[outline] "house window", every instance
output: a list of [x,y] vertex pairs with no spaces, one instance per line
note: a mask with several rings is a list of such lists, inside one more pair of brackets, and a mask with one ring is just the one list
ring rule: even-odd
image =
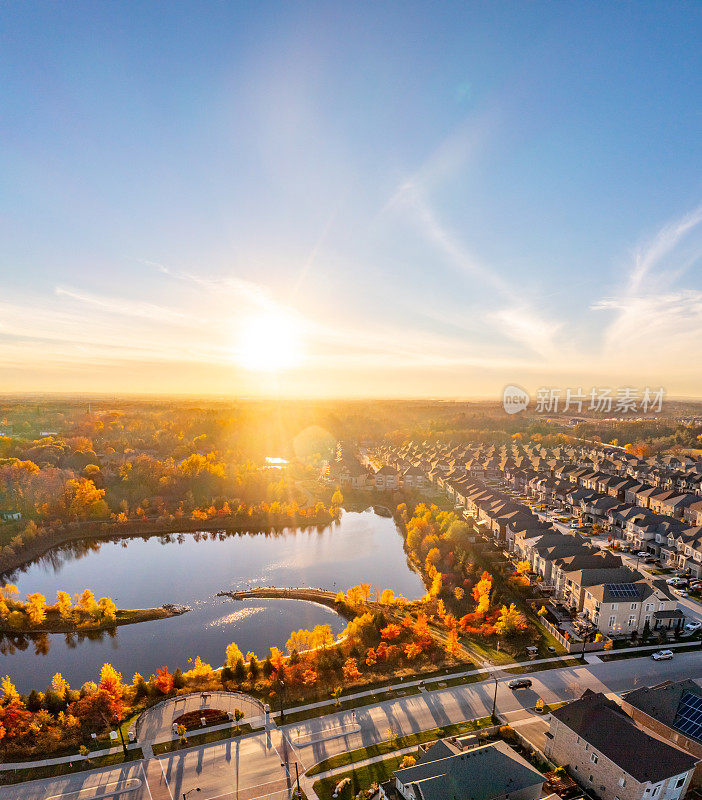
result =
[[675,788],[678,788],[682,787],[686,779],[685,775],[684,777],[678,779],[678,781],[676,783]]
[[658,792],[659,792],[660,786],[656,786],[653,790],[652,792],[652,796],[654,797],[657,796]]
[[615,626],[616,621],[616,617],[615,615],[611,615],[609,619],[609,627],[612,628]]
[[630,615],[629,618],[628,623],[628,627],[633,627],[635,623],[636,618],[635,615]]
[[598,762],[598,756],[594,753],[592,753],[590,757],[591,762],[595,764],[599,763]]
[[593,776],[591,773],[589,776],[589,781],[592,782],[593,782]]
[[647,603],[645,609],[648,613],[649,612],[651,611],[653,607],[651,603]]
[[622,787],[622,788],[626,786],[626,781],[625,777],[622,776],[619,780],[618,782],[620,787]]
[[636,610],[637,606],[637,604],[636,603],[632,603],[630,607],[632,611],[633,610]]

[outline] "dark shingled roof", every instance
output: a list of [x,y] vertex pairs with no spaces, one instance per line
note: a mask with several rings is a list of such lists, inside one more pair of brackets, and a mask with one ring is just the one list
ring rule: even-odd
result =
[[702,698],[702,688],[690,678],[676,682],[669,682],[653,687],[644,687],[629,692],[621,696],[623,700],[649,716],[670,727],[674,727],[677,711],[682,697],[686,692]]
[[692,769],[698,761],[695,757],[655,738],[637,728],[630,717],[624,713],[618,705],[602,694],[587,690],[581,698],[552,712],[552,716],[572,730],[593,747],[638,781],[655,783]]

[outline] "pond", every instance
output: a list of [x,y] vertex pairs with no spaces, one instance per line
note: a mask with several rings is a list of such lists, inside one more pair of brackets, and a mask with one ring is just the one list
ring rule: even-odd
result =
[[96,680],[103,662],[109,661],[130,681],[135,671],[147,677],[162,665],[185,670],[197,654],[216,667],[224,663],[226,645],[234,641],[245,654],[249,649],[264,658],[273,644],[283,649],[291,631],[328,623],[336,635],[343,630],[346,621],[326,607],[296,600],[237,600],[216,597],[216,592],[262,586],[314,586],[337,591],[365,581],[380,589],[389,588],[413,600],[425,593],[421,578],[409,568],[401,536],[393,520],[368,512],[343,512],[339,522],[321,529],[289,529],[276,533],[185,533],[145,538],[122,538],[114,540],[87,540],[59,547],[6,580],[16,583],[22,595],[39,590],[52,603],[59,588],[74,595],[88,587],[97,596],[111,596],[119,608],[155,607],[169,602],[189,605],[193,610],[180,617],[120,627],[109,633],[78,636],[52,634],[32,639],[4,640],[0,648],[0,675],[9,674],[20,691],[45,689],[54,673],[61,672],[75,689],[88,680]]

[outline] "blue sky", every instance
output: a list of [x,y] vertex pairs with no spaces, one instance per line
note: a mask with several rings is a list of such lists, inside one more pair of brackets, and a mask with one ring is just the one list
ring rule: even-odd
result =
[[[507,382],[526,386],[663,385],[672,395],[702,395],[702,7],[684,3],[20,3],[0,3],[0,373],[5,390],[89,391],[497,396]],[[277,341],[283,354],[263,371],[251,367],[270,358]]]

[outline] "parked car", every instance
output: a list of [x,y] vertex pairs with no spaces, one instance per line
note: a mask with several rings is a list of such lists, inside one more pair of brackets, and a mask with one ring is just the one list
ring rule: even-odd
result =
[[655,556],[651,555],[649,556],[648,556],[644,559],[644,563],[649,564],[653,564],[657,562],[657,560]]
[[519,678],[513,680],[508,683],[508,687],[513,690],[524,688],[530,688],[532,685],[532,681],[527,678]]
[[688,582],[684,579],[679,577],[671,577],[666,580],[667,584],[674,587],[686,586]]
[[656,661],[663,660],[668,660],[672,659],[674,654],[671,650],[661,650],[652,654],[651,658]]
[[640,551],[635,555],[640,558],[644,558],[648,556],[650,554],[646,551]]
[[702,622],[698,621],[691,621],[693,622],[686,623],[684,627],[684,635],[691,635],[699,631],[702,627]]
[[677,595],[681,597],[686,597],[688,596],[688,592],[684,589],[674,587],[674,590]]

